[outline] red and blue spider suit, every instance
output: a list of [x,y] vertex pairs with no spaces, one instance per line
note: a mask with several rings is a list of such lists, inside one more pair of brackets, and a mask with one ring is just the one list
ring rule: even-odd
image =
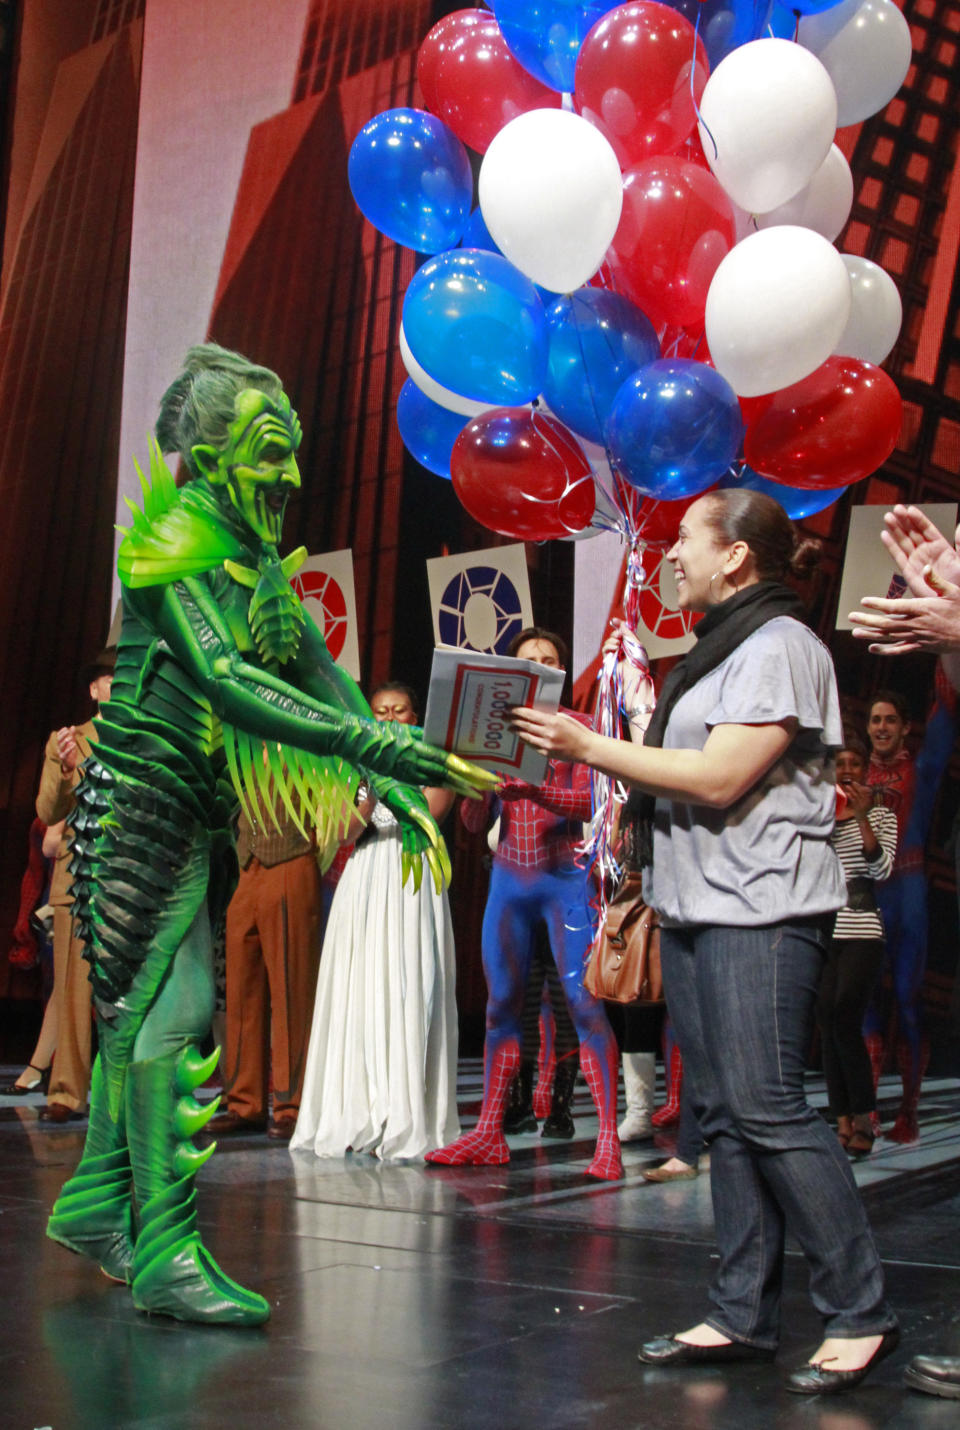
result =
[[[581,1066],[599,1115],[599,1132],[595,1154],[587,1173],[610,1181],[623,1175],[616,1125],[618,1058],[616,1043],[602,1004],[582,987],[584,960],[595,935],[589,875],[575,863],[575,852],[583,824],[592,814],[589,770],[583,765],[550,760],[545,781],[539,787],[508,779],[499,791],[501,824],[482,929],[482,959],[488,991],[483,1102],[477,1126],[446,1147],[428,1154],[427,1161],[443,1164],[503,1164],[510,1159],[502,1128],[504,1106],[521,1057],[523,999],[539,920],[545,922],[562,987],[580,1043]],[[480,832],[490,820],[491,798],[461,803],[461,816],[471,832]],[[590,721],[573,711],[565,712],[586,725]]]
[[[875,890],[883,922],[898,1019],[897,1059],[903,1082],[902,1102],[893,1127],[886,1135],[892,1142],[914,1142],[918,1135],[917,1110],[922,1079],[929,1051],[921,1024],[921,989],[927,961],[928,913],[924,850],[930,829],[938,786],[955,740],[957,694],[937,662],[934,701],[927,719],[923,741],[916,759],[903,747],[888,761],[871,755],[866,782],[877,790],[876,798],[895,813],[898,826],[898,848],[892,876]],[[879,999],[875,997],[865,1016],[864,1033],[876,1076],[882,1064],[884,1025]]]

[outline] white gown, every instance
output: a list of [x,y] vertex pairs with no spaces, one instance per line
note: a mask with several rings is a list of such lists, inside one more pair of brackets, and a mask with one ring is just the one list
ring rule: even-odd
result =
[[290,1149],[307,1149],[322,1157],[342,1157],[347,1151],[370,1152],[383,1159],[415,1158],[454,1139],[459,1133],[456,1098],[457,1030],[454,943],[447,895],[438,896],[426,867],[419,893],[401,884],[401,837],[397,823],[385,806],[377,805],[370,820],[375,829],[349,858],[333,899],[323,945],[300,1111]]

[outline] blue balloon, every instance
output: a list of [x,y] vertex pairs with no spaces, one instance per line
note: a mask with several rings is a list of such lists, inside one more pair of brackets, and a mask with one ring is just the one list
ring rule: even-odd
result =
[[702,492],[724,474],[736,456],[744,429],[738,400],[729,383],[708,365],[687,359],[660,359],[628,378],[620,389],[604,432],[609,450],[623,476],[640,491],[661,500],[677,500]]
[[824,489],[813,490],[793,488],[762,476],[744,464],[737,474],[730,473],[719,482],[719,488],[746,489],[765,493],[778,502],[791,519],[799,520],[819,512],[837,501],[848,488]]
[[436,475],[450,479],[450,459],[453,446],[457,438],[470,419],[462,414],[453,412],[436,403],[420,390],[409,377],[401,389],[397,404],[397,418],[401,437],[407,449],[420,464]]
[[837,8],[844,0],[789,0],[785,7],[792,12],[799,12],[801,16],[806,15],[818,14],[831,9]]
[[467,248],[476,248],[486,251],[500,253],[502,252],[491,236],[484,220],[481,209],[478,205],[470,215],[464,230],[461,241],[462,247]]
[[[469,217],[460,245],[465,248],[477,248],[496,253],[503,253],[491,236],[484,220],[479,205]],[[536,283],[535,288],[545,305],[550,304],[558,294],[554,291],[547,289]]]
[[544,84],[558,91],[573,93],[576,60],[583,41],[592,27],[620,2],[606,3],[601,0],[524,0],[493,0],[492,7],[501,32],[509,48],[524,67]]
[[596,442],[603,441],[603,427],[625,378],[659,358],[661,348],[651,321],[631,301],[615,292],[586,286],[553,302],[546,312],[549,335],[548,373],[543,391],[549,407],[576,432]]
[[794,12],[787,4],[781,4],[779,0],[774,0],[770,16],[769,26],[774,38],[784,38],[793,41],[796,37],[799,14]]
[[493,405],[522,405],[541,393],[546,376],[548,339],[544,307],[532,282],[498,254],[475,249],[454,249],[429,259],[416,272],[408,285],[403,304],[403,328],[412,354],[430,377],[458,394]]
[[722,59],[734,49],[765,35],[775,0],[663,0],[669,6],[685,16],[694,27],[698,27],[699,36],[705,46],[712,71]]
[[348,163],[348,179],[354,198],[366,218],[387,237],[418,252],[434,253],[457,244],[469,216],[473,190],[472,171],[465,146],[442,119],[417,109],[399,108],[380,112],[361,129],[351,147]]

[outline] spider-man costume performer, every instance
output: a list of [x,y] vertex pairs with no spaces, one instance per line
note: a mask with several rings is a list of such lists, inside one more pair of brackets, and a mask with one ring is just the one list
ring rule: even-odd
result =
[[[927,960],[928,912],[924,850],[930,829],[938,786],[955,740],[957,693],[946,679],[940,661],[936,668],[934,701],[927,719],[923,741],[915,759],[904,747],[886,762],[871,755],[866,782],[878,790],[878,799],[895,813],[898,826],[898,848],[892,876],[875,889],[883,923],[898,1020],[897,1059],[903,1082],[902,1102],[893,1127],[886,1136],[894,1142],[909,1143],[918,1139],[917,1108],[929,1047],[922,1030],[920,993]],[[883,1015],[876,996],[864,1020],[864,1034],[877,1077],[883,1060]]]
[[[588,1175],[613,1180],[623,1175],[616,1121],[618,1058],[616,1043],[602,1005],[582,985],[584,959],[595,935],[588,874],[575,864],[575,848],[581,837],[581,824],[591,817],[590,775],[586,766],[550,760],[545,782],[537,786],[510,779],[499,790],[501,826],[482,929],[482,959],[488,991],[483,1102],[477,1126],[447,1146],[427,1155],[428,1162],[444,1164],[503,1164],[510,1156],[501,1128],[509,1088],[520,1063],[523,1001],[538,920],[545,922],[564,993],[580,1043],[581,1066],[599,1115],[599,1135]],[[461,816],[470,831],[479,833],[491,817],[491,796],[461,804]],[[587,725],[590,721],[573,711],[564,712]]]

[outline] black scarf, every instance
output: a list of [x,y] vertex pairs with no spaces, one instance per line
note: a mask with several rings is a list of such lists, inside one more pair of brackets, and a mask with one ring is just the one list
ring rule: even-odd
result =
[[[683,695],[730,656],[748,637],[768,622],[782,615],[805,621],[803,604],[795,591],[777,582],[766,581],[755,583],[709,609],[694,629],[696,645],[678,661],[665,680],[643,742],[645,747],[662,748],[663,738],[673,708]],[[652,842],[655,796],[633,790],[626,805],[624,823],[627,863],[641,868],[652,863]]]

